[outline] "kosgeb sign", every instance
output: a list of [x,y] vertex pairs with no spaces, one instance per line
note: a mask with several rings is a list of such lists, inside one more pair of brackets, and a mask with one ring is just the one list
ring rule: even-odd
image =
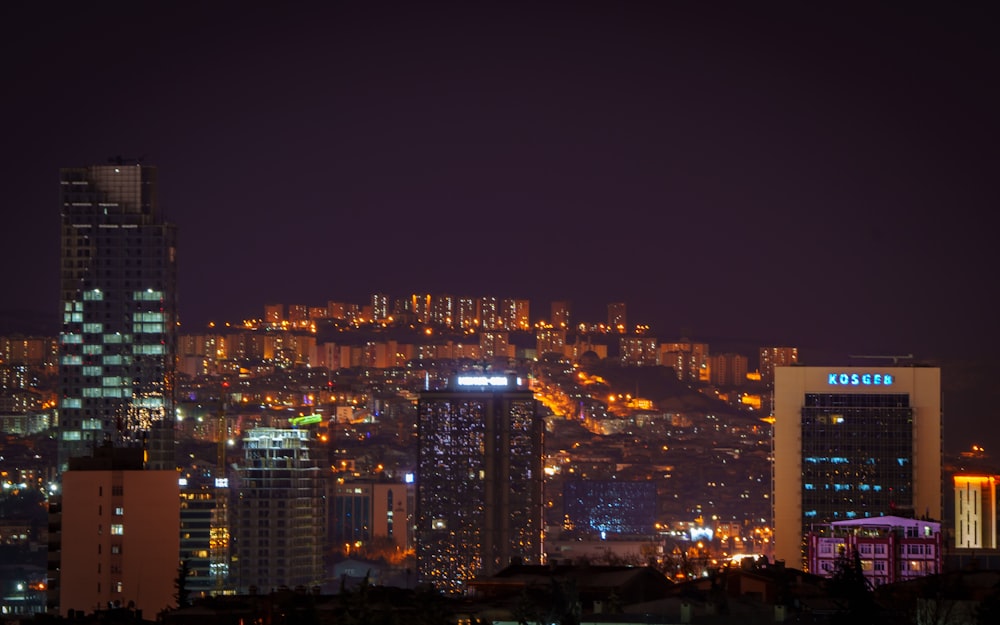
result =
[[828,385],[833,386],[889,386],[893,384],[894,378],[893,374],[883,373],[828,373]]

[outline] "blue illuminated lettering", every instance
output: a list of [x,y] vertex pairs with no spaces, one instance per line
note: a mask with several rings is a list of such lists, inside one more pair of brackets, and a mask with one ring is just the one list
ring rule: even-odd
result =
[[846,373],[827,373],[828,385],[833,386],[843,385],[860,386],[888,386],[894,384],[894,376],[890,374],[873,373],[854,373],[850,374]]

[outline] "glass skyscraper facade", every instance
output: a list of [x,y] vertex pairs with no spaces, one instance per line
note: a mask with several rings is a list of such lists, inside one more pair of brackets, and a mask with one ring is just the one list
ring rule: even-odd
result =
[[514,561],[532,564],[540,562],[542,542],[542,426],[532,392],[518,388],[513,377],[496,386],[505,377],[472,376],[483,385],[455,382],[453,390],[422,393],[418,405],[417,546],[418,582],[430,583],[446,594],[463,594],[470,580],[494,574]]
[[155,167],[122,163],[60,170],[61,234],[60,285],[62,325],[60,334],[59,467],[64,471],[70,457],[90,455],[94,447],[107,442],[121,446],[144,446],[150,468],[174,468],[172,440],[177,310],[176,299],[176,228],[164,220],[157,203]]
[[816,519],[832,521],[896,514],[900,508],[911,509],[913,504],[913,414],[907,394],[886,393],[881,394],[808,393],[801,411],[802,429],[802,497],[803,519],[806,524]]

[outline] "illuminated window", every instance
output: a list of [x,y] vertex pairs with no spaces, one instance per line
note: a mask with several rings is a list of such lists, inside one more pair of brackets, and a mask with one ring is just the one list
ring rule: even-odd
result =
[[123,535],[124,531],[124,528],[122,524],[111,524],[111,535]]

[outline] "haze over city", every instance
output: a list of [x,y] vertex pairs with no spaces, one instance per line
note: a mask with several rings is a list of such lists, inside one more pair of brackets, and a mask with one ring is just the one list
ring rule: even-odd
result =
[[260,316],[266,302],[322,304],[331,299],[364,301],[372,292],[486,294],[532,299],[542,311],[549,300],[571,299],[576,319],[603,319],[608,301],[628,301],[630,321],[648,323],[661,340],[690,336],[719,346],[797,345],[810,365],[852,354],[908,355],[942,366],[946,446],[957,450],[977,441],[996,448],[1000,438],[981,427],[995,412],[987,400],[998,338],[989,279],[996,268],[987,216],[994,210],[998,105],[996,17],[987,7],[945,9],[778,5],[701,8],[682,5],[337,6],[307,9],[222,3],[165,8],[111,3],[79,7],[7,6],[0,10],[5,66],[4,233],[0,332],[57,332],[58,170],[122,157],[158,167],[160,205],[179,230],[179,302],[183,329]]

